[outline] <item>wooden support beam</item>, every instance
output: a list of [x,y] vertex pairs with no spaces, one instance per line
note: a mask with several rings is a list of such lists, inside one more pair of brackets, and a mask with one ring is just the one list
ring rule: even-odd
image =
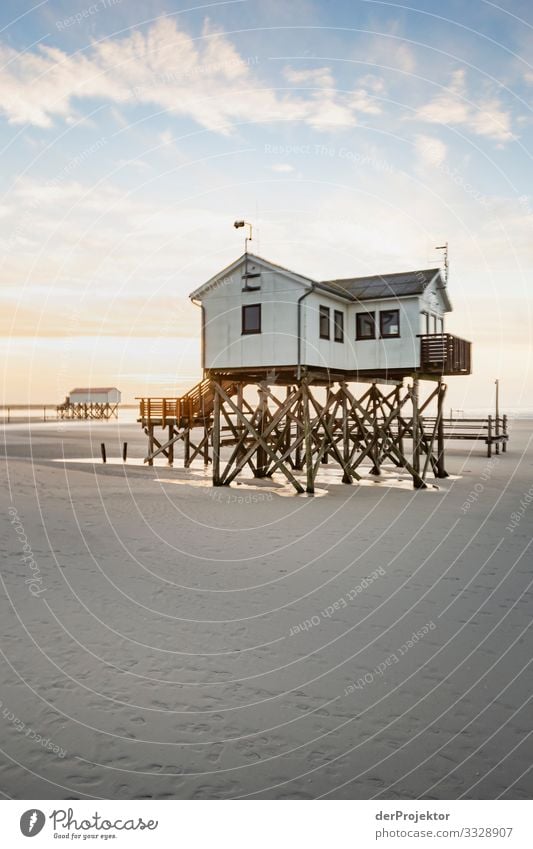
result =
[[212,461],[213,467],[213,486],[221,486],[220,473],[220,411],[222,399],[220,393],[220,388],[218,384],[213,383],[214,395],[212,441],[213,457]]

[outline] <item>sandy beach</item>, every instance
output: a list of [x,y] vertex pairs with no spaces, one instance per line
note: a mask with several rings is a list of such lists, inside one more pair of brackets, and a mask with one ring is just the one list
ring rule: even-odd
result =
[[[380,483],[371,477],[362,485],[344,486],[332,465],[319,480],[320,497],[296,497],[278,482],[241,478],[241,486],[213,489],[200,464],[188,472],[163,465],[141,466],[146,441],[137,423],[8,425],[4,430],[3,499],[2,656],[0,791],[12,798],[318,798],[530,798],[531,635],[532,421],[514,420],[507,453],[488,460],[482,443],[450,443],[447,456],[448,479],[425,491],[414,491],[390,468]],[[99,443],[106,442],[109,463],[101,465]],[[122,441],[128,441],[128,464],[120,461]]]

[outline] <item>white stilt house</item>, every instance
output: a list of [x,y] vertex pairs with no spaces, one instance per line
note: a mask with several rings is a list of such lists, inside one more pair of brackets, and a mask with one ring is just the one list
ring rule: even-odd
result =
[[[212,463],[214,486],[230,485],[246,467],[257,477],[268,477],[280,471],[297,491],[312,493],[319,467],[331,459],[342,469],[343,483],[360,480],[364,463],[370,464],[371,474],[378,475],[386,462],[411,474],[414,486],[423,489],[428,471],[445,478],[443,412],[446,387],[442,376],[470,374],[471,362],[470,343],[446,333],[445,320],[451,309],[445,277],[439,268],[366,277],[318,281],[281,267],[246,251],[244,255],[194,291],[190,296],[202,309],[202,358],[203,380],[184,395],[174,398],[140,397],[139,421],[148,437],[147,464],[164,455],[172,466],[176,443],[183,442],[185,468],[201,456],[205,464]],[[427,398],[420,396],[420,382],[431,382]],[[430,403],[436,404],[437,416],[427,416]],[[305,483],[298,477],[305,472]]]
[[439,268],[355,278],[315,281],[247,252],[193,292],[190,298],[202,306],[202,364],[205,375],[238,374],[257,377],[274,373],[279,383],[308,375],[316,380],[320,375],[347,380],[370,378],[397,379],[410,374],[470,374],[470,344],[445,332],[445,318],[451,307],[444,276]]

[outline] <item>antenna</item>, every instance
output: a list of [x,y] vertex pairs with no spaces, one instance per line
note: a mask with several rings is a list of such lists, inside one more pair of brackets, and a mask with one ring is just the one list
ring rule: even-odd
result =
[[444,251],[444,273],[446,285],[448,283],[449,273],[449,252],[448,241],[444,245],[440,246],[436,246],[435,250],[440,250]]
[[259,288],[258,286],[250,286],[248,281],[253,278],[260,278],[260,272],[248,272],[248,242],[252,240],[252,224],[243,220],[236,220],[233,225],[235,229],[239,229],[245,227],[249,228],[248,234],[245,238],[244,269],[244,273],[242,278],[244,281],[243,291],[255,290]]
[[252,241],[252,224],[243,220],[236,220],[233,225],[235,229],[244,228],[246,225],[249,229],[248,235],[245,238],[245,255],[248,251],[248,241]]

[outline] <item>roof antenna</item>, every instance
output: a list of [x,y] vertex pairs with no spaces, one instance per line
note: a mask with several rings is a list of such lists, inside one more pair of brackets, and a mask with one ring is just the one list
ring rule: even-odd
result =
[[250,278],[256,278],[260,277],[260,273],[248,272],[248,242],[252,240],[252,224],[243,220],[236,220],[233,225],[235,229],[246,227],[250,228],[245,238],[244,269],[243,279],[244,281],[244,291],[256,289],[259,287],[250,286],[248,282]]
[[236,220],[233,225],[235,229],[242,228],[246,226],[249,228],[249,232],[245,239],[245,255],[248,251],[248,241],[252,241],[252,224],[243,220]]
[[436,246],[435,250],[440,250],[444,251],[444,272],[445,282],[447,286],[449,275],[449,252],[448,241],[444,245],[440,246]]

